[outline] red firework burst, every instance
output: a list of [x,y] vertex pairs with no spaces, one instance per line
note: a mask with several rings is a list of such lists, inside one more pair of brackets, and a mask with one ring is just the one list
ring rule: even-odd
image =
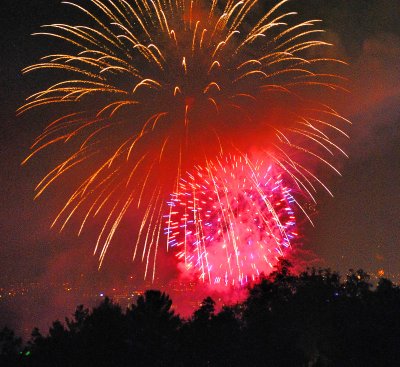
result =
[[257,278],[262,273],[268,273],[291,246],[291,242],[297,237],[295,212],[297,203],[283,177],[282,173],[276,173],[273,165],[263,161],[251,162],[247,157],[227,156],[218,158],[215,162],[208,161],[205,167],[197,166],[194,173],[187,173],[187,177],[181,179],[178,191],[172,194],[169,203],[170,211],[166,218],[166,232],[169,248],[176,248],[176,255],[184,270],[211,284],[242,285]]

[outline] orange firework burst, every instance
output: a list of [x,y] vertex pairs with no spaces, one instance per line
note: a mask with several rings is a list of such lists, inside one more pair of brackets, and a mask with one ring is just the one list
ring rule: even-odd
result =
[[334,168],[325,154],[332,155],[335,150],[343,152],[332,140],[335,134],[347,135],[339,125],[349,122],[319,99],[319,103],[311,102],[310,95],[315,88],[335,91],[342,88],[339,83],[343,78],[335,74],[320,72],[321,65],[344,63],[338,59],[322,57],[316,51],[330,44],[315,38],[323,31],[315,27],[317,19],[296,23],[290,22],[296,13],[282,11],[288,0],[283,0],[266,11],[259,0],[93,0],[64,3],[75,8],[87,18],[86,25],[53,24],[45,26],[39,34],[54,37],[67,44],[70,53],[57,53],[43,57],[40,63],[24,68],[23,73],[35,71],[56,72],[61,80],[29,97],[18,113],[38,108],[58,106],[59,113],[33,144],[31,153],[24,161],[53,145],[62,146],[70,154],[45,176],[36,187],[38,197],[51,185],[72,169],[79,169],[86,173],[54,220],[63,229],[73,215],[81,215],[80,234],[89,219],[98,216],[103,219],[95,250],[101,264],[117,228],[129,209],[141,210],[142,219],[133,250],[133,259],[139,256],[146,264],[146,274],[151,262],[154,271],[162,223],[162,210],[168,192],[177,191],[181,172],[206,157],[216,156],[222,150],[235,150],[241,154],[253,144],[279,167],[303,191],[313,200],[314,183],[324,186],[301,157],[307,156]]

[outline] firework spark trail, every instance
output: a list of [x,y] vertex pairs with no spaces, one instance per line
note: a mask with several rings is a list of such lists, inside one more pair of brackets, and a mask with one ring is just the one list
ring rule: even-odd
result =
[[[339,60],[318,55],[317,50],[331,45],[317,38],[323,31],[315,26],[319,20],[310,20],[299,23],[292,21],[296,13],[284,11],[288,0],[281,1],[266,12],[260,0],[156,0],[101,0],[75,1],[63,2],[86,17],[86,25],[52,24],[35,34],[53,37],[68,46],[69,53],[60,51],[42,58],[39,63],[26,67],[23,72],[55,72],[61,80],[29,97],[18,111],[19,115],[36,108],[58,110],[57,116],[44,130],[31,147],[32,151],[23,163],[52,146],[70,154],[45,176],[36,187],[38,197],[65,175],[81,170],[86,172],[53,222],[63,229],[73,215],[83,215],[78,234],[92,217],[104,218],[95,250],[102,262],[116,229],[130,209],[140,210],[143,217],[134,248],[134,259],[141,245],[148,253],[141,257],[149,267],[150,251],[158,253],[154,228],[161,226],[157,217],[162,196],[177,189],[181,173],[206,157],[215,157],[222,147],[228,151],[242,143],[236,132],[263,134],[263,143],[260,147],[295,183],[313,199],[316,184],[327,187],[303,162],[302,155],[336,170],[328,157],[336,151],[345,154],[332,140],[336,134],[346,135],[341,125],[349,122],[322,101],[309,101],[309,91],[331,91],[342,90],[342,77],[329,72],[319,72],[320,65],[345,63]],[[142,236],[152,239],[150,244],[140,244]],[[270,111],[280,109],[279,117]],[[235,242],[229,230],[225,235]],[[202,260],[207,269],[207,257]]]
[[181,179],[178,192],[172,194],[168,203],[172,210],[165,217],[165,232],[169,239],[169,246],[174,249],[184,271],[196,275],[200,280],[209,282],[213,285],[220,284],[232,286],[244,284],[259,277],[262,272],[269,272],[297,237],[295,212],[298,205],[292,194],[292,190],[286,186],[281,173],[274,173],[274,165],[261,161],[252,162],[247,156],[222,156],[214,162],[210,161],[205,167],[197,167],[196,171]]

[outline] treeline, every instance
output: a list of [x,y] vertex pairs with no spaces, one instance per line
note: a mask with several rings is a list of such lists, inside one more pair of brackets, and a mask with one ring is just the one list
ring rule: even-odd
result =
[[125,366],[280,366],[338,366],[342,367],[371,366],[400,366],[400,288],[387,279],[381,279],[373,290],[368,274],[360,270],[350,272],[342,281],[339,274],[328,269],[310,269],[298,275],[291,275],[289,264],[283,262],[275,272],[264,278],[250,288],[246,301],[232,306],[225,306],[217,313],[215,309],[215,302],[207,297],[189,319],[183,319],[171,309],[172,300],[164,293],[150,289],[125,311],[107,298],[91,311],[79,305],[71,319],[66,319],[64,324],[55,320],[47,335],[43,335],[34,328],[30,342],[24,346],[11,330],[5,328],[0,334],[0,366],[56,367]]

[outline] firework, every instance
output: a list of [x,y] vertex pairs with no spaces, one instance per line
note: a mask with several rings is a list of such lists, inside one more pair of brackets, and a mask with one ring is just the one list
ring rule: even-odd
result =
[[246,157],[227,156],[218,158],[215,163],[210,160],[205,167],[197,167],[196,171],[180,179],[179,191],[171,195],[169,203],[170,210],[165,223],[169,247],[176,249],[176,255],[184,271],[197,275],[200,280],[215,284],[220,284],[233,286],[237,285],[241,286],[259,277],[261,273],[268,273],[289,248],[297,236],[295,210],[296,201],[291,193],[292,189],[285,185],[282,174],[274,174],[273,165],[260,161],[252,162]]
[[[58,51],[42,58],[40,62],[26,68],[22,72],[55,72],[59,81],[29,97],[18,113],[39,108],[57,111],[57,115],[33,144],[31,153],[24,162],[51,146],[67,155],[38,183],[36,197],[41,196],[46,189],[67,174],[76,170],[74,190],[54,221],[62,230],[73,216],[80,216],[79,235],[89,220],[97,217],[101,223],[95,251],[101,264],[116,230],[128,211],[134,209],[142,219],[133,248],[133,259],[139,257],[146,262],[146,270],[155,263],[163,225],[162,214],[166,193],[176,190],[181,173],[208,157],[216,157],[222,149],[246,151],[250,145],[256,146],[300,188],[312,198],[316,184],[324,185],[311,170],[305,156],[334,168],[328,157],[341,150],[333,141],[336,133],[346,135],[341,125],[348,121],[321,101],[320,88],[331,92],[340,89],[341,76],[319,71],[321,65],[343,63],[339,60],[318,56],[317,50],[330,44],[317,39],[322,30],[316,28],[317,20],[293,23],[294,12],[283,11],[286,0],[265,11],[262,0],[94,0],[78,2],[65,2],[86,17],[87,23],[83,25],[56,24],[45,26],[40,34],[56,38],[69,52]],[[308,99],[316,87],[318,91],[318,104]]]

